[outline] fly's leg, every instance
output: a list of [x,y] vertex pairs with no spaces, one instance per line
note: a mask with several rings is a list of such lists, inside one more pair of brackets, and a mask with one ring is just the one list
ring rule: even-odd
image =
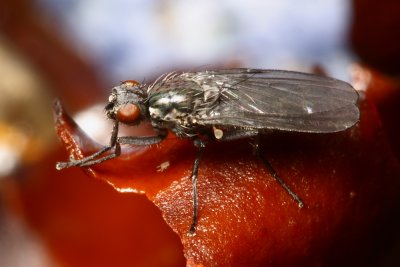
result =
[[142,146],[146,146],[155,144],[159,143],[165,139],[167,135],[167,131],[163,131],[158,134],[159,135],[153,136],[141,136],[143,137],[130,136],[118,137],[117,142],[118,143],[122,145],[125,144]]
[[[75,166],[80,166],[80,167],[93,165],[98,164],[102,162],[119,156],[121,152],[121,148],[120,145],[125,144],[142,145],[146,145],[155,144],[161,142],[167,135],[167,130],[160,130],[158,136],[136,137],[118,137],[118,123],[119,122],[115,121],[112,132],[109,145],[96,152],[89,156],[76,160],[73,159],[68,162],[60,162],[56,164],[56,169],[59,170],[70,167]],[[98,157],[110,150],[115,147],[114,152],[106,156]]]
[[233,140],[250,137],[256,136],[255,152],[257,156],[263,163],[273,177],[297,203],[300,208],[304,207],[304,203],[298,195],[292,191],[288,185],[285,182],[277,173],[268,160],[262,155],[261,150],[259,143],[259,134],[258,130],[235,130],[233,131],[225,132],[220,140],[222,141]]
[[291,189],[285,182],[277,173],[269,161],[262,155],[261,150],[259,143],[259,138],[257,138],[257,141],[255,145],[255,151],[257,156],[263,163],[273,177],[285,190],[292,198],[295,202],[296,201],[299,207],[302,208],[304,207],[304,203],[300,197],[294,192]]
[[56,165],[56,169],[59,170],[66,168],[68,168],[74,166],[87,166],[99,163],[105,160],[109,159],[109,157],[116,153],[114,153],[110,155],[96,160],[96,158],[108,151],[110,150],[117,145],[117,142],[119,126],[117,121],[115,121],[113,127],[109,145],[104,147],[100,150],[96,152],[91,155],[78,160],[72,159],[68,162],[58,162]]
[[205,143],[199,139],[195,139],[193,142],[194,146],[198,148],[197,154],[193,166],[191,176],[192,183],[193,201],[193,212],[192,223],[189,230],[189,234],[194,234],[196,229],[197,221],[198,209],[197,188],[197,180],[200,161],[204,151],[205,145]]
[[[163,135],[159,135],[157,136],[133,137],[128,136],[124,137],[118,137],[115,145],[114,146],[115,148],[113,153],[103,157],[83,162],[73,166],[77,166],[81,167],[95,165],[105,161],[108,160],[112,159],[119,156],[121,153],[121,145],[127,144],[144,146],[159,143],[166,137]],[[99,151],[101,151],[104,153],[103,149]],[[109,147],[112,148],[110,145]],[[97,154],[98,152],[94,153]]]
[[[119,142],[117,141],[114,147],[115,147],[114,151],[113,153],[103,157],[96,159],[85,161],[81,163],[78,165],[72,165],[75,166],[83,167],[86,166],[90,166],[95,165],[100,163],[111,159],[119,156],[121,152],[121,147]],[[104,149],[106,148],[111,148],[113,147],[109,146],[107,147],[106,147],[99,151],[103,152],[108,151]],[[58,167],[58,166],[59,165],[55,166]],[[106,151],[103,151],[104,150]]]

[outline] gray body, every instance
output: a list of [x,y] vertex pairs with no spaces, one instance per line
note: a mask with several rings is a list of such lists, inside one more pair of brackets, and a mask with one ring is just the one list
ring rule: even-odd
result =
[[324,133],[343,131],[359,121],[359,110],[357,106],[358,94],[349,84],[339,80],[310,74],[286,71],[267,70],[235,69],[229,70],[175,74],[170,74],[143,88],[147,95],[146,105],[153,127],[157,129],[165,128],[173,131],[180,137],[192,137],[199,133],[210,131],[213,127],[227,131],[249,131],[260,132],[270,129],[289,131]]

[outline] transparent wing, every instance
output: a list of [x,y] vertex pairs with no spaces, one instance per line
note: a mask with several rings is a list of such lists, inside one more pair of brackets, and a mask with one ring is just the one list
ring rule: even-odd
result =
[[304,73],[276,70],[238,69],[227,69],[229,70],[208,71],[192,73],[184,73],[186,78],[196,82],[204,91],[218,88],[219,96],[218,103],[213,106],[201,120],[202,125],[215,125],[264,129],[277,129],[290,131],[313,132],[335,132],[347,129],[359,121],[359,110],[357,106],[358,95],[352,86],[340,80]]

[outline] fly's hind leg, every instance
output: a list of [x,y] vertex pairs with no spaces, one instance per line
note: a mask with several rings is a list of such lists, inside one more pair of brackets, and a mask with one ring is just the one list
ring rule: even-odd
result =
[[214,128],[214,135],[220,137],[219,140],[223,141],[232,140],[249,137],[256,137],[255,151],[257,156],[262,162],[276,181],[278,182],[298,205],[300,208],[304,207],[304,203],[300,197],[293,191],[277,173],[268,160],[262,155],[261,150],[259,138],[259,134],[258,130],[244,130],[240,129],[236,130],[232,130],[228,132],[217,132],[217,135]]
[[255,147],[255,151],[257,156],[262,162],[268,170],[273,177],[291,197],[294,201],[296,201],[299,207],[302,208],[304,207],[304,203],[302,199],[292,190],[278,174],[273,167],[269,161],[262,155],[261,150],[259,139],[259,136],[257,136]]

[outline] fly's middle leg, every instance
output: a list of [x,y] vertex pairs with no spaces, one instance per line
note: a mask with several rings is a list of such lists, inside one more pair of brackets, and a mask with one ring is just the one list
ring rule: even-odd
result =
[[189,234],[194,234],[196,230],[197,221],[198,209],[197,187],[197,180],[200,161],[205,147],[205,143],[199,139],[195,139],[193,142],[194,146],[198,148],[197,154],[193,166],[191,176],[192,183],[193,201],[193,212],[192,223],[189,230]]

